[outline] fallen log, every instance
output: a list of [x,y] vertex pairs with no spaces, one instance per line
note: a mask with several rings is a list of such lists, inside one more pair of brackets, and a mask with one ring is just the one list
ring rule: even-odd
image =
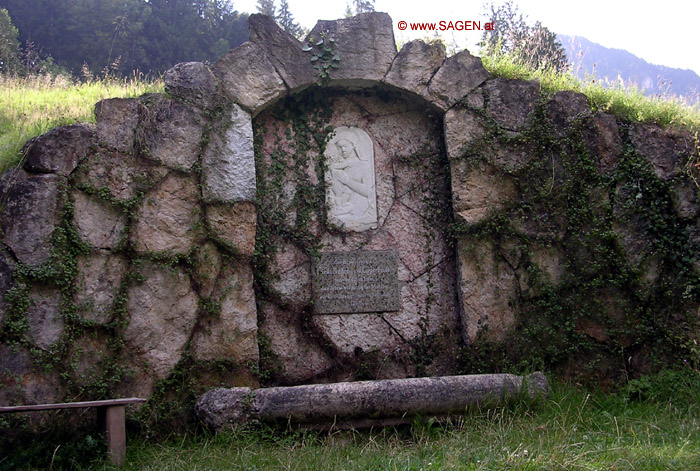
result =
[[522,395],[527,397],[546,396],[550,389],[545,375],[537,372],[525,377],[508,374],[491,374],[366,381],[265,388],[253,390],[245,387],[228,389],[222,388],[211,390],[201,396],[195,407],[198,418],[211,429],[217,431],[227,426],[238,426],[252,421],[293,423],[302,427],[321,428],[343,424],[357,426],[385,425],[411,421],[415,416],[445,416],[463,414],[467,408],[477,405],[493,405],[514,399]]

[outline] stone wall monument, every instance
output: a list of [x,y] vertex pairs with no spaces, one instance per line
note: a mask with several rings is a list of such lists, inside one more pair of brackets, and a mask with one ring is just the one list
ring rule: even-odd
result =
[[700,297],[700,193],[697,184],[698,147],[690,131],[637,123],[592,109],[586,97],[571,91],[545,95],[537,82],[492,77],[468,50],[446,58],[444,45],[413,40],[397,52],[390,16],[370,12],[346,19],[319,22],[309,36],[333,38],[335,63],[325,63],[326,82],[317,68],[324,59],[262,15],[249,16],[250,41],[228,52],[210,69],[203,63],[180,63],[165,75],[166,94],[104,100],[96,106],[96,126],[63,126],[27,142],[23,164],[0,178],[0,405],[97,399],[101,395],[149,395],[175,375],[191,375],[200,393],[214,385],[251,386],[452,374],[481,367],[511,365],[537,354],[543,365],[566,372],[597,368],[601,375],[644,373],[657,358],[676,358],[697,338]]

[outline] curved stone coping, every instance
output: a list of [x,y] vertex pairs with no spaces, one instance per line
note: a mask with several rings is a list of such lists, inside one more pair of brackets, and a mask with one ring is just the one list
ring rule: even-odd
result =
[[[393,31],[392,20],[387,13],[372,12],[345,19],[318,21],[303,43],[281,29],[272,18],[257,14],[249,16],[250,40],[225,54],[212,67],[211,73],[206,67],[180,63],[166,73],[166,91],[203,107],[217,102],[201,98],[215,89],[218,80],[220,93],[239,105],[253,117],[286,95],[294,94],[318,83],[323,60],[330,73],[326,86],[359,89],[383,85],[413,94],[439,110],[446,111],[491,76],[482,66],[481,59],[464,50],[447,59],[443,43],[427,44],[421,40],[410,41],[397,53]],[[328,59],[328,54],[323,59],[311,60],[329,43],[337,60]],[[317,45],[323,39],[326,43]]]
[[227,425],[240,425],[252,420],[271,422],[281,421],[302,424],[320,424],[341,421],[354,421],[361,424],[379,420],[412,417],[418,415],[437,416],[463,413],[470,406],[478,404],[493,404],[516,398],[522,393],[532,397],[549,394],[549,384],[544,374],[537,372],[525,377],[508,374],[490,374],[402,379],[315,384],[289,387],[277,387],[254,390],[248,388],[214,389],[201,396],[194,409],[202,422],[215,431]]

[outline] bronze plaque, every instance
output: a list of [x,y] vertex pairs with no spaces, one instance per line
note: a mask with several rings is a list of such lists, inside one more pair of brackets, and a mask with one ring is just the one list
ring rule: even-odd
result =
[[398,279],[398,255],[392,251],[355,251],[353,252],[339,252],[323,253],[314,267],[313,290],[314,308],[315,314],[383,312],[400,310],[400,301]]

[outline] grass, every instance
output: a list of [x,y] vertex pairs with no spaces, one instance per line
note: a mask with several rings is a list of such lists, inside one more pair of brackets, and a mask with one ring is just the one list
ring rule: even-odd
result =
[[[551,397],[537,404],[521,403],[493,410],[476,410],[448,424],[423,420],[405,428],[389,428],[366,432],[305,433],[263,428],[238,429],[212,436],[181,437],[164,443],[129,442],[125,470],[164,471],[209,470],[573,470],[700,470],[700,375],[689,369],[674,380],[662,375],[615,394],[590,393],[570,385],[555,384]],[[94,464],[90,469],[113,469],[105,464]],[[653,396],[643,394],[654,390]]]
[[102,99],[112,97],[134,97],[149,92],[161,91],[163,87],[161,80],[151,81],[141,80],[137,77],[122,79],[108,78],[77,83],[63,76],[40,75],[23,78],[7,76],[0,76],[0,174],[22,161],[21,149],[27,140],[58,126],[83,122],[94,122],[93,108],[95,103]]
[[593,110],[610,113],[630,122],[653,123],[663,126],[680,126],[689,128],[694,131],[700,131],[700,109],[698,105],[692,107],[685,104],[682,100],[672,97],[648,97],[638,89],[619,86],[607,87],[593,79],[582,81],[570,73],[559,74],[549,70],[534,70],[520,64],[510,55],[503,54],[482,57],[482,61],[485,68],[495,76],[511,79],[538,80],[544,91],[551,93],[566,90],[572,90],[586,95]]

